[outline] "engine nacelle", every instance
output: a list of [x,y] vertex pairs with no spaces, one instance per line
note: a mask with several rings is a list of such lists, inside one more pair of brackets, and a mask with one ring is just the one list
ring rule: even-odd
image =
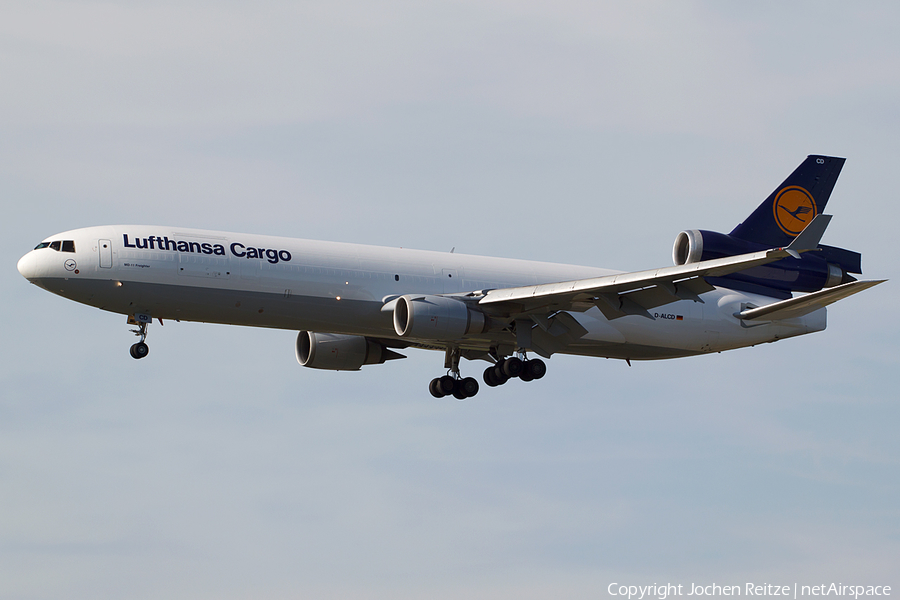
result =
[[[800,259],[789,258],[717,278],[706,278],[711,284],[766,293],[775,291],[787,297],[793,292],[810,292],[856,280],[849,273],[861,273],[860,254],[844,249],[820,245],[818,251],[803,253]],[[676,266],[759,251],[768,250],[766,246],[721,233],[702,230],[689,230],[678,233],[673,248],[673,260]]]
[[673,248],[673,261],[676,266],[698,262],[702,260],[703,248],[703,238],[701,230],[687,230],[679,233],[676,238]]
[[404,357],[363,336],[345,335],[300,331],[297,338],[295,348],[296,358],[300,365],[311,368],[330,370],[359,370],[364,364],[381,364],[394,358]]
[[400,337],[433,340],[453,340],[470,333],[482,333],[488,321],[483,313],[469,309],[465,302],[450,297],[406,295],[398,298],[393,313],[393,322],[395,331]]

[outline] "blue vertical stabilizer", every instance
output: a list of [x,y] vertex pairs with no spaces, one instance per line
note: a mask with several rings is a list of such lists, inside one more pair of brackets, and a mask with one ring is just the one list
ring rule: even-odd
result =
[[729,235],[743,240],[771,247],[786,247],[825,208],[844,163],[844,158],[810,155],[745,221],[737,226]]

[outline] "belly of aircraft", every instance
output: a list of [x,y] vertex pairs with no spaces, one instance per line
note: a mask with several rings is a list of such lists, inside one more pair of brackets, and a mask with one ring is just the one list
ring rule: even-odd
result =
[[314,297],[295,294],[228,289],[154,283],[102,281],[82,279],[60,280],[48,278],[34,281],[38,285],[58,295],[111,312],[127,315],[138,313],[149,314],[154,318],[298,330],[304,330],[388,337],[394,334],[390,313],[380,312],[381,302]]
[[[393,327],[391,313],[382,311],[382,301],[313,296],[288,291],[278,292],[128,281],[63,278],[40,278],[33,282],[58,295],[108,311],[126,315],[147,314],[154,318],[321,332],[398,339]],[[722,320],[706,319],[697,306],[686,304],[676,312],[651,320],[634,315],[608,322],[597,309],[572,315],[588,330],[588,334],[554,348],[553,353],[636,360],[652,360],[682,357],[718,351],[773,340],[766,327],[755,330],[741,331],[738,325],[727,325],[732,329],[722,329]],[[514,345],[516,340],[511,331],[496,331],[458,340],[403,340],[414,345],[439,348],[451,345],[485,351],[498,344]],[[805,333],[806,329],[784,332],[773,339]]]

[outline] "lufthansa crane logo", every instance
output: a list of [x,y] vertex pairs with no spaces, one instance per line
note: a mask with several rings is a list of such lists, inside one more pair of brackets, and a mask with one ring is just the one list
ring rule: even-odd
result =
[[779,191],[774,201],[773,206],[775,220],[781,230],[791,236],[797,236],[813,219],[817,214],[817,206],[811,194],[804,188],[797,186],[790,186]]

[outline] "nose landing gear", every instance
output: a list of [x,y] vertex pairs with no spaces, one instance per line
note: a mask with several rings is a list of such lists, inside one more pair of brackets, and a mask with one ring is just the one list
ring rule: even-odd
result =
[[149,352],[149,348],[145,341],[147,334],[147,328],[150,321],[150,317],[146,315],[135,315],[134,322],[139,328],[131,330],[135,335],[140,337],[140,341],[132,345],[129,351],[131,356],[136,359],[140,359],[146,357]]

